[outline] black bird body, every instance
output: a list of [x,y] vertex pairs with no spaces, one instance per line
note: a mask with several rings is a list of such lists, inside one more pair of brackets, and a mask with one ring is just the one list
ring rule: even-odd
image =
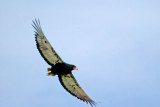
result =
[[77,70],[77,67],[74,65],[65,63],[56,52],[47,39],[43,33],[43,32],[40,25],[40,21],[35,20],[34,22],[33,20],[33,25],[32,25],[35,29],[35,36],[37,48],[39,51],[41,55],[48,64],[51,65],[51,68],[48,68],[48,74],[53,76],[58,75],[59,80],[61,84],[68,92],[74,96],[78,97],[77,98],[82,100],[86,102],[91,104],[91,106],[95,105],[95,102],[91,99],[89,97],[83,90],[79,85],[73,75],[71,71],[73,70]]
[[54,66],[52,66],[51,71],[51,73],[56,75],[61,74],[66,74],[71,73],[71,72],[73,69],[74,65],[69,64],[65,63],[58,63]]

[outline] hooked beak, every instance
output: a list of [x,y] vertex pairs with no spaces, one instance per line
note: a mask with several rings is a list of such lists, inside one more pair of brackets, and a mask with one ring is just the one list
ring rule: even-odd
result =
[[73,68],[74,70],[78,70],[78,68],[74,66]]

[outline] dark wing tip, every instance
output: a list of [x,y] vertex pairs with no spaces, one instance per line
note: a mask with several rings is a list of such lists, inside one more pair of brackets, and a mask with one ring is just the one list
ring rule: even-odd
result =
[[77,97],[78,99],[82,100],[82,101],[87,103],[88,104],[89,103],[92,107],[97,105],[97,103],[96,102],[91,100],[91,101],[84,100]]
[[90,101],[92,102],[89,102],[92,107],[97,105],[96,104],[94,101]]
[[[42,33],[41,25],[40,24],[40,20],[35,18],[35,20],[32,20],[33,24],[31,24],[35,30],[35,32],[34,30],[35,35],[36,43],[37,41],[37,36],[40,36],[40,33]],[[42,36],[42,35],[41,34],[41,36]]]
[[82,99],[75,95],[72,96],[78,97],[76,98],[82,100],[82,101],[87,103],[88,104],[89,103],[92,107],[97,105],[98,104],[94,101],[90,99],[91,100],[88,100]]
[[40,27],[41,29],[40,20],[35,18],[35,20],[32,20],[33,24],[31,24],[35,29],[37,32],[39,29]]

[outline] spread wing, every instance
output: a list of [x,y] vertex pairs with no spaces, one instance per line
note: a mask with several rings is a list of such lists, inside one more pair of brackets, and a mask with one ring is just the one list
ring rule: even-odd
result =
[[35,29],[36,30],[35,33],[35,37],[37,45],[37,47],[41,55],[45,60],[47,63],[53,66],[54,65],[57,63],[61,63],[63,62],[62,60],[53,48],[43,33],[43,32],[40,25],[40,21],[38,20],[37,22],[36,18],[34,22],[33,20],[33,25],[32,25]]
[[79,85],[72,74],[70,73],[68,74],[59,74],[58,76],[60,81],[62,85],[68,92],[74,96],[78,97],[77,98],[87,102],[88,103],[92,104],[91,105],[91,106],[96,105],[94,101],[89,98],[89,97],[83,90]]

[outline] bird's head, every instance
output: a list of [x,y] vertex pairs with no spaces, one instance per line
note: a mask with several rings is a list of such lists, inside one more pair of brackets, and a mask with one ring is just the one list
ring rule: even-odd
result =
[[78,69],[74,64],[72,68],[74,68],[71,70],[78,70]]
[[64,67],[69,70],[78,70],[78,69],[75,65],[71,64],[64,63]]

